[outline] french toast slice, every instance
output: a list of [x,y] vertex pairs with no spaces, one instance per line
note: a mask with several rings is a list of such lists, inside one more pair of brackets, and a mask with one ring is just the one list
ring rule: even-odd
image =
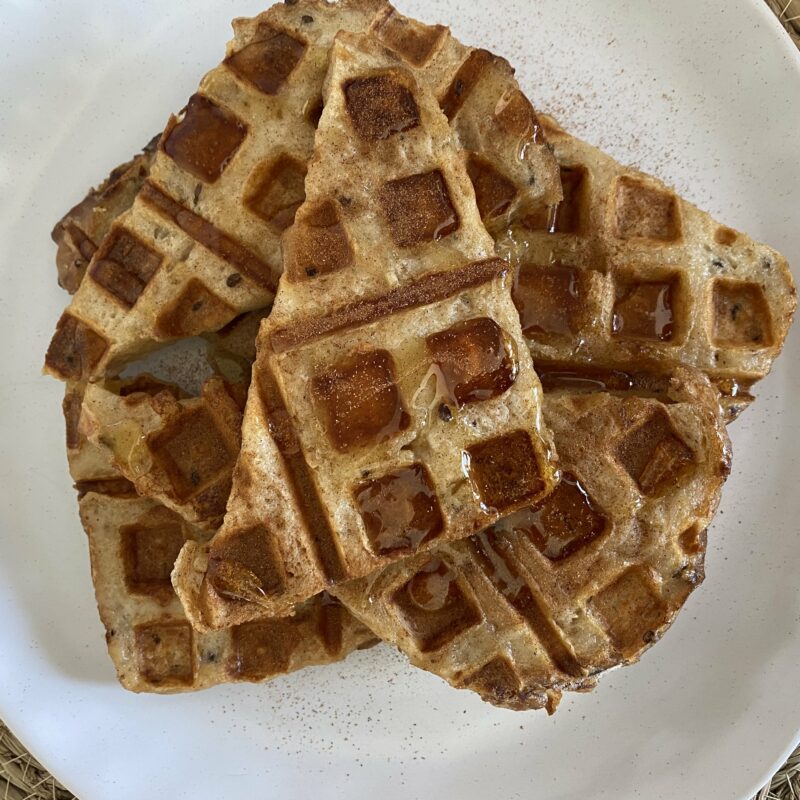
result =
[[554,209],[541,205],[535,212],[521,214],[497,246],[518,273],[515,298],[534,361],[546,385],[647,392],[662,392],[673,365],[682,364],[702,370],[720,390],[730,420],[753,401],[752,386],[768,373],[785,340],[796,308],[796,289],[785,258],[773,249],[719,223],[657,179],[620,164],[606,154],[562,130],[550,117],[541,118],[560,166],[566,199]]
[[138,494],[158,501],[181,516],[190,524],[205,530],[216,530],[220,525],[230,491],[233,468],[241,446],[241,428],[245,389],[228,383],[218,376],[213,376],[204,383],[199,397],[186,397],[171,387],[147,387],[143,390],[137,386],[91,383],[85,387],[80,418],[81,431],[93,449],[105,449],[113,468],[133,484]]
[[234,483],[223,526],[208,547],[188,542],[175,565],[174,582],[191,622],[201,631],[264,616],[290,613],[294,604],[333,585],[365,574],[436,542],[464,537],[552,491],[557,479],[552,443],[540,415],[541,392],[519,325],[506,263],[494,257],[494,242],[482,223],[466,165],[434,93],[372,35],[340,33],[334,43],[322,114],[306,179],[306,200],[284,238],[284,272],[272,312],[261,326]]
[[188,622],[169,580],[175,556],[185,540],[204,541],[209,534],[192,526],[168,508],[151,499],[88,493],[79,500],[81,519],[88,537],[94,586],[100,617],[105,627],[108,650],[123,688],[136,692],[169,693],[195,691],[223,683],[264,681],[308,666],[338,662],[354,650],[374,645],[375,637],[330,595],[319,595],[302,604],[292,617],[254,622],[219,632],[197,634]]

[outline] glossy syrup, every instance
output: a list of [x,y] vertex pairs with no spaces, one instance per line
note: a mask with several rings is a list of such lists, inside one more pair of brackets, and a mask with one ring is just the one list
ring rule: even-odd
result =
[[429,336],[426,340],[428,350],[442,374],[449,396],[460,406],[470,403],[488,400],[500,396],[512,386],[516,378],[518,369],[511,342],[494,320],[487,318],[478,318],[456,324],[445,331]]
[[513,290],[513,298],[519,314],[523,332],[529,338],[535,338],[540,334],[571,335],[577,332],[577,317],[582,304],[579,270],[570,267],[554,266],[542,267],[530,265],[521,268]]
[[381,555],[401,550],[413,552],[422,544],[436,537],[443,529],[443,520],[435,491],[426,468],[421,464],[414,464],[409,467],[403,467],[379,478],[362,483],[355,489],[355,500],[363,521],[372,551]]
[[582,669],[567,645],[548,608],[527,583],[519,568],[519,562],[506,537],[494,531],[488,531],[473,537],[470,542],[480,567],[493,586],[531,629],[557,668],[564,673],[575,676],[582,675]]
[[607,519],[593,501],[585,487],[575,475],[565,472],[558,487],[540,505],[520,511],[509,523],[515,531],[527,536],[543,554],[553,561],[560,561],[585,547],[605,531],[608,524]]
[[618,286],[616,300],[612,316],[612,335],[620,337],[647,339],[664,342],[672,341],[675,331],[674,305],[675,293],[675,282],[649,282]]
[[133,420],[122,420],[107,427],[100,437],[101,443],[111,448],[116,462],[125,466],[134,480],[141,477],[152,469],[153,461],[147,442],[147,437],[142,432],[141,426]]
[[388,350],[377,350],[367,353],[360,353],[342,361],[313,379],[312,392],[318,409],[334,447],[340,452],[345,453],[357,448],[380,444],[409,427],[410,418],[403,405],[396,382],[394,362]]
[[434,559],[412,578],[407,585],[408,596],[417,607],[423,611],[428,612],[441,611],[449,601],[452,592],[451,588],[455,578],[454,572],[440,559]]

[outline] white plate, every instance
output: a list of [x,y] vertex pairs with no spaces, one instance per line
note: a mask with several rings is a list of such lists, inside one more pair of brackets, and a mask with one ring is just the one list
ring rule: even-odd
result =
[[[711,532],[707,579],[667,636],[640,664],[605,677],[596,693],[566,698],[555,718],[497,710],[409,666],[387,647],[357,654],[342,665],[305,671],[262,687],[234,686],[185,697],[133,696],[116,686],[94,607],[85,546],[65,468],[59,384],[38,375],[43,353],[65,298],[56,286],[49,227],[85,188],[147,140],[190,93],[202,72],[220,59],[231,16],[258,12],[258,0],[127,1],[7,0],[0,5],[0,160],[2,244],[0,306],[3,376],[0,386],[0,494],[2,501],[0,573],[0,714],[37,756],[83,800],[159,798],[314,797],[459,798],[746,798],[795,744],[800,723],[800,594],[798,590],[800,495],[797,485],[800,444],[800,340],[796,329],[774,374],[759,387],[760,401],[734,428],[735,461],[720,515]],[[433,20],[450,21],[461,38],[508,55],[537,105],[554,111],[574,132],[663,177],[733,226],[741,227],[800,261],[800,164],[795,143],[800,124],[800,60],[761,0],[485,0],[404,0],[402,10]]]

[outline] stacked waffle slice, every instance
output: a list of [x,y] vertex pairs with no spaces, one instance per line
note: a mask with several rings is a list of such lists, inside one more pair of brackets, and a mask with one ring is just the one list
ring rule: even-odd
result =
[[[67,452],[90,545],[93,580],[112,658],[123,686],[140,692],[189,690],[227,681],[261,680],[308,665],[335,661],[379,638],[397,645],[415,664],[502,707],[554,709],[564,691],[590,689],[604,670],[634,661],[662,635],[702,577],[707,535],[731,461],[725,425],[752,401],[751,388],[778,356],[796,305],[790,272],[780,254],[711,219],[652,177],[623,167],[534,113],[503,58],[459,44],[445,27],[412,21],[381,0],[295,0],[236,24],[229,51],[158,140],[70,211],[56,228],[60,280],[74,295],[47,353],[47,371],[66,380]],[[145,351],[198,334],[206,336],[209,360],[199,395],[147,375],[119,380],[117,374]],[[180,379],[186,370],[167,350],[163,379]]]

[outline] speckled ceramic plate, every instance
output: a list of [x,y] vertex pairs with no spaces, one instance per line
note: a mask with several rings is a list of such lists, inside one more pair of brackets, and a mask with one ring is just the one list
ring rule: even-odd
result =
[[[760,386],[760,402],[734,427],[735,469],[709,540],[708,577],[667,636],[639,665],[608,675],[593,694],[566,698],[555,718],[496,710],[408,665],[387,647],[357,654],[344,664],[304,671],[262,687],[234,686],[183,697],[134,696],[117,687],[94,606],[85,544],[65,468],[59,384],[38,376],[42,355],[65,297],[56,286],[49,227],[86,187],[147,140],[191,92],[202,72],[220,59],[231,17],[261,10],[254,0],[186,0],[182,3],[19,0],[0,4],[0,244],[0,337],[4,351],[0,399],[0,497],[2,501],[0,571],[0,714],[40,759],[82,799],[278,797],[482,798],[746,798],[798,740],[800,640],[800,491],[796,488],[800,458],[800,333],[796,329],[774,374]],[[800,60],[761,0],[491,0],[401,0],[401,9],[431,21],[449,21],[462,39],[507,54],[532,98],[580,135],[672,182],[691,199],[800,261],[800,165],[795,138],[800,127]]]

